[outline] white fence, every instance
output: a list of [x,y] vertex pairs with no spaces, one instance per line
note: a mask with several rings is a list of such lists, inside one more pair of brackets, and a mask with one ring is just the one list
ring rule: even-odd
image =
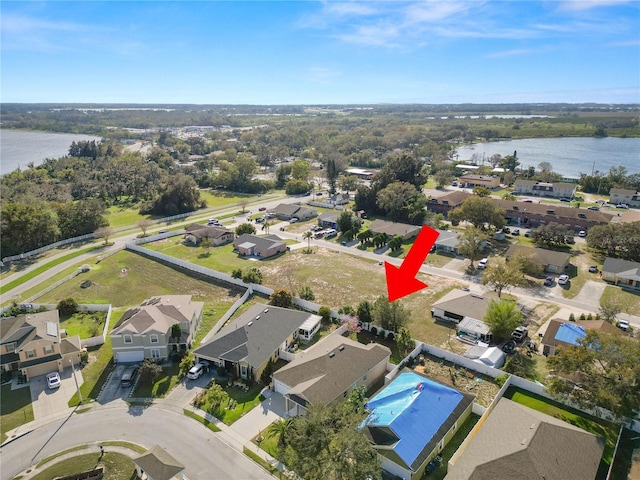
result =
[[35,300],[41,297],[52,290],[63,284],[69,280],[82,273],[82,267],[78,267],[73,273],[56,282],[43,290],[21,301],[21,303],[31,303]]
[[89,233],[84,235],[63,240],[61,240],[52,244],[44,246],[34,250],[17,255],[6,257],[2,259],[2,262],[5,263],[20,259],[28,258],[28,257],[65,245],[72,243],[79,242],[84,240],[96,238],[95,237],[94,233]]
[[313,201],[308,202],[308,205],[319,207],[340,210],[344,210],[344,207],[341,205],[337,205],[333,203],[327,202]]

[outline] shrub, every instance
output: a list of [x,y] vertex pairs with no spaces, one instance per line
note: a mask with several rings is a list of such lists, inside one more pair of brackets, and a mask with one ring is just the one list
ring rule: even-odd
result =
[[321,307],[320,307],[317,313],[318,315],[322,317],[322,321],[326,323],[328,323],[331,319],[331,311],[329,307],[323,306]]
[[301,299],[312,301],[316,298],[310,287],[305,285],[301,289],[299,294]]
[[589,320],[593,320],[593,317],[591,313],[588,314],[586,319]]
[[574,313],[572,312],[569,317],[569,321],[571,322],[575,322],[576,321]]
[[389,340],[393,341],[395,338],[395,336],[393,332],[388,332],[387,336],[385,337]]
[[293,295],[288,291],[284,289],[279,289],[274,291],[270,298],[270,304],[274,306],[285,308],[293,308]]
[[584,313],[582,313],[579,318],[582,321],[586,320],[586,317]]
[[162,367],[154,362],[152,359],[146,359],[142,364],[139,370],[140,380],[143,382],[147,382],[153,384],[162,374]]
[[508,373],[497,377],[496,376],[494,380],[499,387],[502,387],[509,377]]
[[57,304],[57,308],[59,311],[60,315],[65,316],[69,316],[75,314],[78,310],[78,304],[73,298],[69,297],[62,300]]
[[232,270],[231,276],[236,279],[241,279],[243,275],[242,269],[238,268],[240,269],[236,269]]
[[89,356],[88,352],[84,351],[82,353],[81,351],[80,359],[82,363],[88,363],[89,357]]
[[243,282],[248,283],[261,284],[263,280],[263,275],[261,271],[254,267],[251,267],[247,273],[243,275],[242,280]]
[[372,328],[371,326],[370,332],[371,334],[376,335],[378,333],[378,329],[374,326]]

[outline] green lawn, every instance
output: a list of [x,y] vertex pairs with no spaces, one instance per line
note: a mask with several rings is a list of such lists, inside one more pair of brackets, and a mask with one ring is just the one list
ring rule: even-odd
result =
[[135,477],[135,468],[133,462],[130,457],[119,453],[111,452],[107,452],[101,457],[100,452],[95,452],[76,456],[57,463],[30,478],[33,480],[48,480],[59,477],[73,474],[94,469],[98,466],[105,466],[105,471],[104,480],[130,480]]
[[[259,404],[264,398],[260,393],[263,387],[259,384],[253,384],[246,393],[243,388],[232,386],[223,386],[223,390],[229,398],[235,402],[235,407],[232,409],[227,408],[226,404],[227,400],[223,400],[224,408],[222,416],[216,415],[221,421],[227,425],[231,425],[240,418]],[[205,411],[211,413],[211,406],[207,402],[199,407]]]
[[201,423],[214,432],[219,432],[220,428],[206,419],[189,410],[185,409],[183,409],[183,413],[187,416]]
[[604,479],[606,476],[606,472],[613,459],[613,455],[619,430],[619,425],[599,419],[540,396],[531,393],[518,388],[510,387],[505,393],[505,397],[533,409],[564,421],[594,434],[605,438],[605,447],[596,479]]
[[606,301],[614,300],[618,302],[621,308],[621,312],[633,315],[640,315],[640,294],[636,294],[631,292],[622,290],[620,287],[612,286],[607,286],[603,294],[600,299],[600,304]]
[[82,338],[88,338],[102,334],[107,313],[106,311],[98,311],[96,312],[78,312],[71,316],[61,317],[60,322],[60,328],[66,330],[68,336],[78,335]]
[[0,410],[0,444],[4,442],[7,438],[7,432],[34,420],[34,416],[32,406],[32,401],[29,387],[25,387],[15,390],[11,390],[11,386],[8,384],[1,387]]
[[139,398],[162,398],[178,384],[181,378],[179,365],[176,361],[169,366],[162,369],[162,374],[159,379],[152,383],[139,381],[132,396]]

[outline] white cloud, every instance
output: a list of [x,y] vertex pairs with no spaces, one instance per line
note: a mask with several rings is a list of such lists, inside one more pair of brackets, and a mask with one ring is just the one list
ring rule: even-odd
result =
[[563,0],[559,6],[561,10],[568,11],[582,11],[600,7],[610,7],[622,4],[631,3],[631,0]]
[[533,53],[533,50],[527,49],[514,49],[510,50],[506,50],[486,55],[485,58],[491,59],[492,58],[504,58],[516,56],[527,55]]

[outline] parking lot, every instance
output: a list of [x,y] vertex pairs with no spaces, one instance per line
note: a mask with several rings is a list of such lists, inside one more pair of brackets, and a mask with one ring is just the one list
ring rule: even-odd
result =
[[[71,368],[66,368],[60,373],[61,383],[60,387],[55,389],[48,389],[47,384],[46,375],[34,377],[29,380],[29,386],[31,394],[33,410],[35,419],[58,415],[68,410],[68,402],[77,390]],[[75,370],[79,385],[83,382],[81,370]]]

